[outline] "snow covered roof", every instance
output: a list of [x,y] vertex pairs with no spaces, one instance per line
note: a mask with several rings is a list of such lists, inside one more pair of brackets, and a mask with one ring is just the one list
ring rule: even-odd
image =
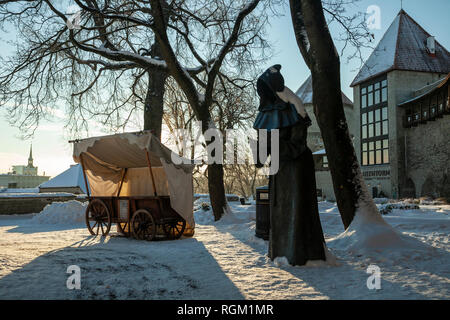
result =
[[436,40],[435,44],[436,54],[429,54],[426,46],[427,40],[431,35],[427,32],[413,19],[402,9],[398,14],[385,33],[376,47],[351,84],[352,87],[362,82],[392,70],[403,70],[442,73],[446,73],[450,72],[450,53],[441,45]]
[[445,85],[445,84],[449,82],[450,76],[450,72],[446,77],[424,87],[419,89],[420,90],[416,90],[416,93],[420,91],[420,94],[411,99],[406,100],[397,105],[402,106],[409,103],[417,100],[431,93]]
[[[312,76],[310,75],[305,82],[301,85],[299,89],[295,92],[297,96],[301,98],[302,102],[305,104],[312,104],[313,102],[313,97],[312,80]],[[353,106],[353,102],[342,92],[341,91],[342,95],[343,104],[345,105],[349,105]]]
[[82,168],[80,164],[72,166],[68,169],[60,174],[49,180],[39,185],[39,189],[52,188],[61,188],[76,187],[80,187],[83,192],[86,193],[86,189],[83,174]]

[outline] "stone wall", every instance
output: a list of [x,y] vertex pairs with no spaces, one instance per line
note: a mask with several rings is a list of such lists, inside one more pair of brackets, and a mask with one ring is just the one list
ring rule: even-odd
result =
[[0,215],[18,214],[37,213],[41,211],[48,204],[55,202],[63,202],[76,199],[75,195],[70,196],[66,196],[44,197],[0,197]]
[[405,161],[406,169],[406,178],[400,189],[406,191],[403,193],[412,193],[413,190],[416,197],[426,196],[439,197],[450,197],[450,115],[444,115],[443,118],[438,118],[434,121],[428,121],[415,127],[405,129],[406,141],[406,157]]
[[[402,188],[407,182],[407,174],[405,166],[405,138],[406,130],[403,126],[404,109],[398,106],[398,104],[414,97],[414,93],[419,89],[432,83],[440,79],[445,75],[436,73],[395,70],[388,73],[388,97],[389,119],[389,144],[390,148],[389,152],[391,168],[391,185],[395,195],[402,197]],[[417,143],[421,143],[419,140]]]
[[39,187],[39,193],[59,193],[57,192],[63,193],[82,194],[84,194],[80,187],[49,187],[45,188]]
[[48,176],[34,176],[28,175],[0,174],[0,187],[2,186],[8,188],[10,184],[14,183],[15,184],[15,188],[32,188],[36,187],[42,183],[48,181],[50,177]]

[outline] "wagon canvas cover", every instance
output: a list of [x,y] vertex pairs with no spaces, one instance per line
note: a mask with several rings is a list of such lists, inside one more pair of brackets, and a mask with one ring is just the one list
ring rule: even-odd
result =
[[126,172],[122,187],[120,191],[120,196],[153,196],[154,192],[148,165],[146,150],[148,151],[156,189],[158,196],[170,196],[171,207],[181,215],[191,227],[195,226],[193,215],[193,191],[192,172],[194,165],[190,164],[175,164],[172,160],[172,151],[161,143],[149,130],[135,133],[125,133],[100,137],[95,137],[74,141],[73,157],[75,162],[83,164],[92,196],[117,196],[123,174]]

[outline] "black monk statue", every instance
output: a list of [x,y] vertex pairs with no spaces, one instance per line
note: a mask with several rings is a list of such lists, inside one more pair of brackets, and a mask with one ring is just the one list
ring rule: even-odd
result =
[[[269,256],[272,260],[278,257],[286,257],[291,265],[303,265],[309,260],[325,260],[325,243],[318,211],[314,164],[311,150],[307,146],[307,128],[312,124],[300,98],[284,85],[284,79],[280,72],[282,65],[274,65],[265,71],[257,80],[257,91],[260,98],[259,112],[253,127],[257,129],[267,129],[270,136],[270,130],[279,129],[279,168],[277,173],[270,176],[269,184],[270,196],[270,231]],[[258,161],[258,168],[263,165]],[[267,148],[270,154],[270,144]]]

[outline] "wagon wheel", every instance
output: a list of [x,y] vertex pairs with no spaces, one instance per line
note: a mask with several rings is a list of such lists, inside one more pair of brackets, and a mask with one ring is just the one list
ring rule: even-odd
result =
[[168,238],[171,239],[179,239],[182,235],[185,229],[186,225],[186,221],[183,219],[184,220],[179,220],[175,222],[171,222],[163,224],[164,231]]
[[121,233],[127,237],[129,237],[131,234],[130,226],[128,222],[118,222],[117,225],[117,230],[120,234]]
[[85,217],[87,227],[89,231],[92,235],[98,235],[100,229],[102,236],[106,236],[109,232],[111,227],[111,216],[109,211],[106,205],[102,200],[98,199],[93,199],[89,204],[86,210]]
[[143,209],[138,209],[133,215],[131,221],[131,230],[132,234],[136,239],[145,240],[151,240],[155,237],[156,233],[156,224],[154,219],[151,213],[147,210]]

